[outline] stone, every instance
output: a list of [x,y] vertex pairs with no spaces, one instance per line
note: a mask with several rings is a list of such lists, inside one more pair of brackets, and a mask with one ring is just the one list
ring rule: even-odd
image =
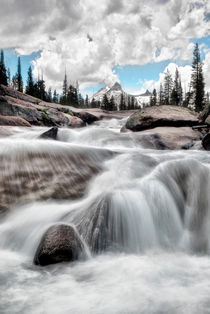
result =
[[209,151],[210,149],[210,133],[209,133],[205,135],[202,140],[202,145],[205,150]]
[[58,128],[56,127],[54,127],[52,128],[40,135],[40,138],[43,139],[51,139],[56,140],[57,138]]
[[169,106],[163,105],[165,106],[158,106],[148,107],[140,111],[133,113],[128,119],[125,126],[127,130],[128,129],[134,131],[140,131],[150,129],[157,127],[163,127],[167,126],[176,127],[180,127],[191,126],[199,124],[198,118],[196,114],[185,108],[176,106]]
[[30,123],[23,119],[23,118],[16,116],[8,116],[0,115],[0,125],[5,126],[16,126],[31,127]]
[[77,260],[85,256],[85,251],[84,246],[76,230],[72,226],[63,224],[59,224],[50,227],[45,233],[42,238],[35,254],[34,261],[35,265],[46,266],[52,264],[63,262],[72,262]]

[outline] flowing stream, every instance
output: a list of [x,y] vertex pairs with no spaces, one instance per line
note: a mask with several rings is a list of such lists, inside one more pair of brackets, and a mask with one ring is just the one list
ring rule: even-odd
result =
[[[210,313],[210,156],[208,152],[192,150],[186,151],[164,151],[146,148],[145,143],[134,133],[120,133],[120,128],[126,121],[114,119],[81,129],[59,129],[58,141],[38,139],[39,135],[44,132],[46,128],[13,128],[14,134],[9,137],[0,139],[0,158],[2,175],[0,183],[3,213],[0,217],[0,313],[42,314],[84,314],[140,314],[164,314],[185,314]],[[75,225],[86,248],[87,258],[71,263],[63,263],[42,267],[33,265],[34,255],[44,232],[52,225],[59,223]]]

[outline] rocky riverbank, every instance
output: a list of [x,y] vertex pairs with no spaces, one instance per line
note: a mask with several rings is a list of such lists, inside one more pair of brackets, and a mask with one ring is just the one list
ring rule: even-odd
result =
[[[187,109],[182,107],[172,106],[155,106],[153,107],[148,107],[140,111],[133,113],[128,119],[125,125],[121,130],[121,132],[126,132],[131,131],[137,133],[139,137],[145,138],[148,142],[148,147],[151,144],[159,149],[189,149],[202,140],[207,130],[202,129],[200,126],[203,122],[196,113]],[[196,147],[200,149],[202,147],[199,143]]]
[[90,109],[80,109],[70,106],[66,106],[58,104],[46,102],[32,96],[21,93],[3,85],[0,85],[0,125],[23,126],[29,126],[33,125],[40,126],[47,126],[70,127],[76,128],[79,127],[83,127],[96,121],[106,118],[108,119],[113,117],[117,118],[121,118],[130,114],[127,112],[123,113],[115,112],[109,113],[111,112],[104,111],[98,108]]

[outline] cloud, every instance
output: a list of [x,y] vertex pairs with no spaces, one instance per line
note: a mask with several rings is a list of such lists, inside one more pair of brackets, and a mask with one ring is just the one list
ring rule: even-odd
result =
[[47,82],[54,87],[61,88],[65,67],[70,81],[79,80],[83,89],[90,84],[103,83],[107,85],[113,83],[117,78],[112,69],[114,65],[137,64],[143,64],[176,58],[188,60],[192,55],[192,49],[191,38],[199,38],[209,34],[210,28],[210,22],[209,18],[210,6],[208,0],[189,0],[185,1],[177,0],[134,0],[130,1],[122,0],[101,0],[98,6],[94,0],[44,0],[40,1],[28,0],[0,0],[1,4],[0,17],[0,28],[1,48],[15,48],[19,54],[28,54],[34,51],[41,51],[40,58],[34,62],[34,74],[38,76],[38,72],[42,71]]
[[[164,77],[167,70],[171,73],[172,77],[174,81],[176,68],[178,69],[181,77],[183,92],[184,93],[188,92],[190,84],[191,79],[192,67],[189,65],[183,66],[179,66],[175,63],[172,62],[168,64],[168,65],[164,70],[164,71],[159,74],[159,78],[158,81],[152,80],[147,80],[142,82],[140,78],[139,83],[142,84],[142,85],[140,89],[133,90],[131,89],[126,91],[135,94],[139,94],[144,93],[147,88],[150,92],[151,91],[155,88],[158,92],[159,91],[160,83],[164,84]],[[207,93],[207,90],[210,94],[210,78],[209,74],[210,70],[210,50],[208,50],[207,49],[205,58],[203,62],[203,72],[205,84],[205,89]]]

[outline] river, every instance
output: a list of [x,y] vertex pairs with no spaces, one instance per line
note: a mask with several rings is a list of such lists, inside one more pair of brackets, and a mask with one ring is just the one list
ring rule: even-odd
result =
[[[38,139],[45,128],[13,128],[14,132],[12,136],[0,139],[1,171],[11,187],[16,182],[17,189],[21,188],[22,178],[15,167],[21,167],[28,173],[33,169],[38,177],[45,166],[50,176],[53,171],[54,176],[26,195],[23,187],[10,210],[0,216],[0,314],[11,314],[70,314],[185,314],[210,313],[210,156],[208,152],[195,150],[183,151],[164,151],[146,148],[136,134],[130,133],[120,134],[120,128],[126,121],[112,119],[81,129],[58,129],[58,141]],[[44,232],[55,223],[73,224],[78,228],[80,235],[86,246],[87,259],[75,262],[56,264],[45,267],[35,266],[33,260],[37,247]],[[89,170],[94,168],[94,175],[86,181],[84,191],[79,198],[68,199],[64,184],[59,190],[60,197],[51,197],[56,194],[50,190],[61,181],[69,179],[68,166],[86,178],[86,161],[88,157]],[[1,189],[1,201],[9,204],[13,196],[5,197]],[[66,161],[68,155],[79,157],[73,160],[70,166]],[[27,178],[27,189],[29,189],[30,177]],[[38,163],[34,155],[39,157]]]

